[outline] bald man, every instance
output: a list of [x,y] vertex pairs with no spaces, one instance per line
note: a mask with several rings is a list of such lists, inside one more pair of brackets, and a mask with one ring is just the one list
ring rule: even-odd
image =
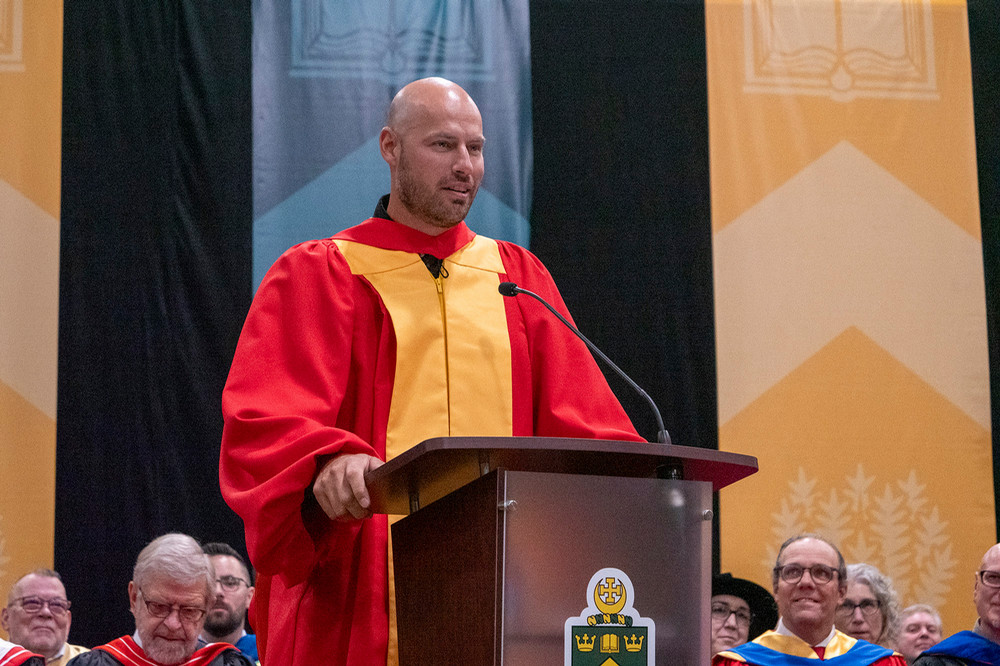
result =
[[584,345],[536,301],[501,297],[497,285],[510,280],[542,296],[569,316],[549,273],[531,253],[515,245],[477,235],[464,222],[484,175],[485,139],[480,112],[471,97],[456,83],[433,77],[406,85],[394,98],[379,138],[380,153],[390,167],[390,192],[379,201],[371,218],[328,239],[307,242],[290,249],[274,264],[258,290],[241,335],[223,397],[225,423],[220,468],[222,494],[245,522],[248,551],[259,574],[251,609],[263,663],[393,664],[396,658],[386,515],[372,516],[363,474],[427,438],[443,436],[558,436],[641,441]]
[[924,651],[914,662],[915,666],[957,666],[991,664],[1000,665],[1000,544],[996,544],[987,550],[975,575],[973,597],[977,610],[978,618],[972,630],[959,632]]

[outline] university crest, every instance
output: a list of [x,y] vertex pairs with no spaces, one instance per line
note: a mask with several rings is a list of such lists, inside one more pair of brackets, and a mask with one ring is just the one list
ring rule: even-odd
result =
[[587,606],[578,617],[571,617],[565,621],[564,642],[565,666],[652,666],[655,661],[655,626],[652,619],[641,617],[634,607],[635,593],[631,580],[620,570],[613,568],[605,568],[592,575],[586,593]]

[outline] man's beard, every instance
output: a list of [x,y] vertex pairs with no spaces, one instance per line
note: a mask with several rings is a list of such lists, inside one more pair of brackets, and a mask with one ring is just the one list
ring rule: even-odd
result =
[[457,208],[441,198],[446,195],[438,189],[430,190],[411,176],[412,170],[405,165],[405,152],[400,159],[400,166],[398,172],[400,189],[399,193],[400,201],[409,212],[436,227],[447,229],[453,227],[465,219],[478,191],[478,184],[473,185],[471,178],[468,183],[471,189],[467,201]]
[[237,614],[227,608],[224,609],[225,613],[217,617],[214,612],[216,610],[224,610],[212,608],[206,617],[204,625],[204,632],[212,636],[217,637],[225,636],[231,633],[243,624],[243,618],[241,614]]
[[191,656],[197,647],[197,634],[194,640],[181,643],[170,641],[153,636],[143,640],[143,650],[149,658],[162,664],[169,665],[181,663]]

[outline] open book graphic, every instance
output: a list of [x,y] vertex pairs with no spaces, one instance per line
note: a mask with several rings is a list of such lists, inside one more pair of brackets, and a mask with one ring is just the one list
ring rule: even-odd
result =
[[746,91],[751,92],[827,95],[838,101],[848,101],[856,97],[936,98],[931,7],[929,0],[744,0]]
[[23,27],[23,0],[0,0],[0,71],[24,71],[24,65],[22,51]]

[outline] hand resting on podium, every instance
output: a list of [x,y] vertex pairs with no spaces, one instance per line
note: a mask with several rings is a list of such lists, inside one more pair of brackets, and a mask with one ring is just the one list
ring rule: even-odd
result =
[[384,464],[379,458],[363,454],[347,454],[334,457],[323,466],[314,482],[313,492],[321,508],[332,519],[345,521],[368,518],[373,515],[370,509],[371,504],[364,477],[366,473]]

